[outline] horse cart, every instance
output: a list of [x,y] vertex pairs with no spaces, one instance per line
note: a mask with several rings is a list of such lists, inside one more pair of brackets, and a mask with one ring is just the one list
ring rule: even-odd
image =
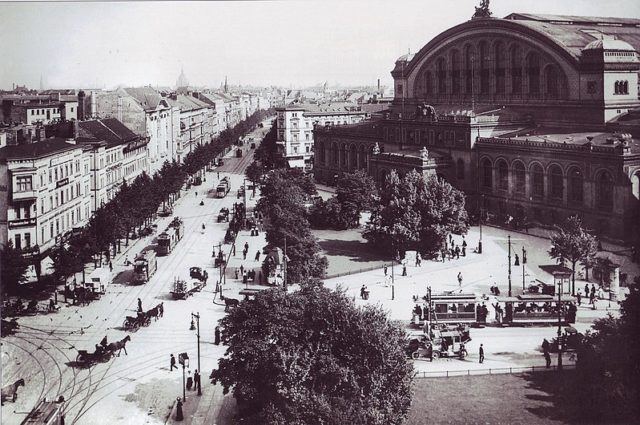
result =
[[205,286],[208,279],[208,275],[207,271],[199,267],[191,267],[190,270],[190,277],[194,279],[196,279],[200,281],[201,281]]
[[173,284],[173,289],[171,292],[173,299],[185,299],[189,296],[193,295],[195,292],[199,292],[205,285],[205,283],[196,279],[186,280],[176,279]]
[[136,330],[141,327],[149,325],[151,317],[144,312],[138,312],[137,316],[126,316],[126,317],[123,323],[123,330]]
[[83,364],[88,365],[105,362],[111,359],[113,352],[107,347],[101,345],[97,345],[94,352],[90,352],[87,350],[78,350],[78,354],[76,358],[76,362]]

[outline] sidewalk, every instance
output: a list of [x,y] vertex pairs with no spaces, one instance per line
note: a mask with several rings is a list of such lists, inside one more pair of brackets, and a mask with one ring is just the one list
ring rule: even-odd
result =
[[223,395],[223,387],[219,384],[215,385],[209,384],[208,376],[203,376],[202,396],[198,396],[196,391],[187,391],[185,400],[182,407],[183,411],[183,421],[176,420],[176,414],[177,402],[174,401],[173,406],[165,424],[181,424],[204,425],[226,424],[230,423],[235,410],[235,400],[231,394]]

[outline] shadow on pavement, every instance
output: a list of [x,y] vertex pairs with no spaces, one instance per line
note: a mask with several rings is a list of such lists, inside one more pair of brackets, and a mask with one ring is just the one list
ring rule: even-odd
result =
[[319,243],[326,256],[339,256],[348,257],[350,262],[364,262],[384,260],[384,256],[381,255],[372,250],[370,246],[365,242],[349,240],[330,239],[332,240],[320,240]]

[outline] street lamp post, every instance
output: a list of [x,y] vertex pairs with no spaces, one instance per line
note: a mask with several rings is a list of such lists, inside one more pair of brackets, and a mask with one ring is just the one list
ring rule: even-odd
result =
[[182,365],[183,375],[183,401],[186,400],[186,392],[185,387],[186,389],[185,378],[185,369],[188,365],[188,362],[189,358],[186,352],[184,353],[180,353],[178,357],[178,362]]
[[562,362],[562,343],[561,339],[562,329],[561,315],[562,315],[561,303],[562,283],[562,279],[558,279],[558,302],[557,306],[558,314],[558,327],[557,331],[558,339],[558,371],[561,371],[563,369]]
[[527,260],[526,259],[526,251],[523,245],[522,250],[522,267],[523,285],[523,294],[525,290],[525,265]]
[[508,235],[508,296],[511,297],[512,295],[512,291],[511,272],[511,242],[510,235]]
[[395,261],[392,258],[391,271],[391,280],[392,296],[392,300],[396,299],[395,298],[395,291],[394,282],[395,284],[394,275],[394,265]]
[[[198,370],[201,374],[202,372],[200,364],[200,334],[199,323],[200,317],[199,312],[195,314],[191,312],[192,320],[192,324],[193,322],[193,318],[197,319],[196,320],[197,326],[197,356]],[[202,395],[201,390],[201,385],[198,385],[198,395]]]

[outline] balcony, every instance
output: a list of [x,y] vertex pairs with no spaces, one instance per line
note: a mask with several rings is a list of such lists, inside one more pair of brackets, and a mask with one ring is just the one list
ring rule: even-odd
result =
[[36,190],[30,190],[26,191],[19,191],[21,192],[14,191],[12,195],[12,200],[15,201],[22,201],[35,200],[38,198],[38,194]]

